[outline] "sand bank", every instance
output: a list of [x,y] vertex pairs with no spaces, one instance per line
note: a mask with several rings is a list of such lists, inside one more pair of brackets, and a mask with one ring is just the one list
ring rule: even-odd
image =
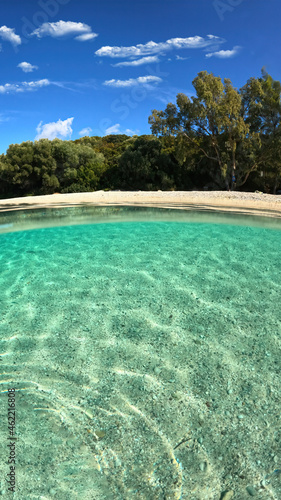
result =
[[137,191],[97,191],[96,192],[61,194],[57,194],[0,200],[0,212],[29,209],[80,206],[108,206],[117,205],[159,207],[166,208],[207,210],[253,214],[258,215],[265,215],[273,217],[281,217],[281,196],[259,193],[215,191],[208,192],[200,191],[155,191],[151,192]]

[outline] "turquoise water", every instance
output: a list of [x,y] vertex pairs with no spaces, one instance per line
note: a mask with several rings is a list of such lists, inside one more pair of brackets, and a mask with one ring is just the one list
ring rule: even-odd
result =
[[[281,230],[243,225],[213,224],[194,222],[117,222],[37,229],[0,234],[0,281],[1,457],[7,455],[7,388],[16,388],[17,477],[15,499],[157,499],[218,500],[225,491],[234,491],[236,500],[250,498],[247,488],[253,488],[260,499],[281,498],[281,483],[278,471],[281,467],[280,446],[280,360],[281,334],[280,313],[281,283],[280,262]],[[1,487],[4,495],[7,491],[5,480],[8,465],[1,461]]]

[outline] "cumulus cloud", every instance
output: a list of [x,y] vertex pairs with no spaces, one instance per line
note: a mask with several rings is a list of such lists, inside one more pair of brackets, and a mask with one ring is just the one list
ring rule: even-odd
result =
[[65,120],[64,121],[60,119],[56,122],[51,122],[43,125],[42,121],[39,123],[36,129],[37,133],[35,140],[38,140],[44,138],[51,140],[58,138],[65,139],[63,138],[71,137],[73,130],[71,126],[74,118],[73,117]]
[[90,127],[85,127],[87,128],[83,128],[79,133],[80,136],[89,136],[92,131],[92,128]]
[[165,42],[157,43],[151,41],[145,44],[138,44],[135,46],[126,47],[110,46],[105,46],[96,51],[95,54],[101,57],[105,56],[113,58],[139,57],[156,54],[174,49],[195,49],[208,47],[213,45],[214,43],[219,44],[223,43],[225,40],[213,35],[207,35],[206,39],[199,36],[184,38],[176,38],[170,39]]
[[46,79],[42,79],[42,80],[27,82],[22,82],[17,84],[13,84],[7,83],[4,85],[0,85],[0,94],[11,93],[17,93],[21,92],[38,90],[40,88],[51,85],[53,83]]
[[115,64],[111,65],[114,67],[119,67],[130,66],[134,67],[139,66],[145,64],[158,63],[160,60],[158,56],[148,56],[135,60],[122,62]]
[[154,76],[146,76],[144,77],[139,77],[135,79],[132,78],[127,80],[118,80],[114,79],[110,80],[104,82],[104,85],[108,86],[117,87],[129,87],[139,85],[146,85],[152,83],[158,83],[162,81],[162,79],[158,77]]
[[15,29],[13,28],[8,28],[8,27],[4,25],[0,27],[0,36],[4,41],[8,41],[14,45],[19,45],[21,44],[21,40],[20,36],[15,33]]
[[134,131],[130,129],[122,130],[120,130],[120,124],[118,123],[110,127],[105,130],[105,135],[122,134],[131,135],[135,135],[139,132],[138,130]]
[[25,62],[21,62],[23,63],[18,64],[17,68],[18,67],[24,71],[22,72],[29,73],[27,72],[32,72],[37,69],[38,69],[38,66],[30,64],[31,63]]
[[97,34],[92,32],[92,30],[90,26],[84,23],[78,22],[64,21],[52,22],[48,22],[44,23],[30,35],[35,35],[39,38],[46,36],[50,36],[54,38],[58,38],[69,35],[76,35],[75,39],[79,41],[86,41],[94,38],[98,36]]
[[208,53],[206,55],[207,58],[214,57],[225,59],[233,57],[236,55],[237,55],[241,48],[240,46],[236,46],[231,50],[222,50],[214,52]]

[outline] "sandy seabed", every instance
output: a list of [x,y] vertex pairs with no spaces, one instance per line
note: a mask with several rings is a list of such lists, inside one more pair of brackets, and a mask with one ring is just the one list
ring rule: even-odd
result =
[[[14,499],[39,498],[66,500],[241,500],[279,500],[281,494],[280,419],[280,375],[281,329],[279,311],[281,285],[279,267],[280,231],[261,230],[251,227],[229,227],[207,224],[199,231],[196,226],[129,224],[51,228],[3,235],[0,254],[0,280],[1,298],[0,334],[4,389],[14,381],[16,386],[18,444],[17,449],[17,489]],[[16,210],[88,206],[124,206],[206,210],[281,217],[281,197],[256,193],[198,192],[100,192],[57,195],[1,200],[0,209],[3,213]],[[0,425],[0,442],[6,443],[7,427]],[[6,419],[7,404],[2,397],[1,414]],[[3,461],[0,475],[3,479],[7,471]],[[1,481],[2,495],[6,486]]]

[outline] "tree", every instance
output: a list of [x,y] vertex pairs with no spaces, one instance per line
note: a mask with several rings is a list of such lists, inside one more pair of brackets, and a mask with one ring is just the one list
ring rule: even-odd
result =
[[162,145],[161,141],[150,136],[142,136],[137,138],[134,142],[122,155],[119,160],[118,175],[119,187],[129,189],[142,189],[146,190],[155,189],[173,189],[175,185],[173,177],[173,164],[172,160],[168,154],[162,151]]
[[261,78],[250,78],[244,87],[241,89],[244,119],[249,125],[251,131],[259,136],[261,143],[261,149],[259,157],[259,171],[263,178],[264,189],[271,190],[275,193],[281,180],[281,85],[279,81],[275,81],[263,68]]
[[103,154],[105,161],[106,168],[101,178],[100,183],[100,188],[106,188],[115,189],[120,185],[119,178],[118,170],[119,160],[122,155],[126,150],[128,148],[133,145],[136,139],[136,136],[131,137],[123,134],[113,134],[115,135],[110,135],[100,138],[100,141],[95,150]]
[[104,156],[100,153],[95,152],[91,147],[87,146],[78,145],[77,147],[75,144],[75,151],[78,158],[78,163],[76,173],[75,182],[64,188],[62,192],[70,192],[93,191],[97,189],[100,178],[103,173],[105,169],[105,163]]
[[30,141],[20,144],[14,144],[9,146],[5,156],[2,156],[1,169],[1,180],[3,184],[9,192],[11,191],[18,195],[28,192],[32,193],[32,192],[36,187],[36,176],[33,175],[33,143]]
[[77,146],[70,142],[57,139],[52,141],[52,155],[56,163],[56,175],[59,181],[60,186],[61,190],[67,189],[70,185],[76,182],[77,178],[77,169],[79,165],[79,157],[77,151]]
[[223,84],[221,78],[203,71],[193,80],[193,85],[196,91],[196,96],[190,99],[185,94],[177,94],[177,105],[168,104],[165,111],[153,110],[149,120],[153,135],[174,135],[178,138],[182,157],[184,158],[184,149],[188,150],[192,145],[201,162],[203,156],[209,161],[208,173],[217,186],[233,189],[245,183],[251,171],[255,170],[257,166],[248,155],[248,163],[241,163],[237,157],[238,150],[244,146],[244,158],[248,147],[247,143],[252,144],[258,139],[250,133],[250,127],[244,120],[242,114],[242,99],[238,91],[234,89],[229,79],[225,79]]
[[40,139],[39,141],[35,141],[33,145],[33,167],[34,177],[35,175],[37,180],[37,184],[40,193],[45,194],[51,194],[60,187],[59,181],[56,175],[56,162],[52,155],[52,142],[47,139]]

